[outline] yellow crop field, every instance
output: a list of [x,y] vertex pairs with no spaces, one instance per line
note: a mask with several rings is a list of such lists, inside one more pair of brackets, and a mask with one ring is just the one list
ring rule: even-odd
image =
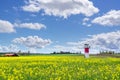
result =
[[108,58],[93,57],[86,59],[82,56],[76,55],[78,56],[70,55],[56,55],[58,56],[52,55],[43,55],[41,56],[35,56],[11,57],[0,57],[0,80],[120,80],[120,58],[112,58],[106,57]]

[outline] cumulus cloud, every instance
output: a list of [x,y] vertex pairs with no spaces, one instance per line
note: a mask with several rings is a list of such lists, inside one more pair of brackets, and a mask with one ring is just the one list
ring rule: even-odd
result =
[[39,30],[43,28],[47,28],[46,27],[44,24],[38,23],[16,23],[12,24],[11,22],[4,20],[0,20],[0,33],[9,33],[16,32],[15,27],[22,28],[26,28],[30,29]]
[[17,46],[13,44],[12,44],[8,46],[1,46],[0,44],[0,52],[17,52],[19,50],[18,46]]
[[15,30],[13,24],[8,21],[4,20],[0,20],[0,33],[10,33],[15,32]]
[[69,16],[78,14],[82,14],[86,16],[91,16],[96,13],[99,12],[99,9],[95,7],[91,1],[87,0],[27,0],[29,1],[25,3],[27,4],[21,8],[25,11],[34,12],[44,11],[45,16],[46,15],[50,15],[51,17],[51,15],[56,16],[67,18]]
[[90,19],[88,18],[84,18],[82,22],[82,25],[89,27],[92,25],[89,23]]
[[120,38],[119,34],[120,36],[120,31],[114,31],[116,32],[103,33],[95,35],[93,35],[89,38],[84,40],[85,41],[74,42],[70,42],[67,44],[81,47],[83,47],[85,43],[86,43],[90,44],[91,48],[95,49],[104,50],[120,50]]
[[30,29],[39,30],[43,28],[47,28],[46,27],[44,24],[38,23],[19,23],[21,24],[15,23],[14,26],[21,28],[26,28]]
[[83,22],[89,21],[91,19],[87,18],[85,18],[84,17]]
[[91,22],[94,23],[106,26],[120,26],[120,10],[112,10],[108,12],[102,16],[96,18]]
[[12,41],[15,43],[23,45],[29,48],[43,48],[48,45],[52,43],[52,41],[48,39],[43,39],[37,36],[27,36],[29,37],[24,37],[16,38]]
[[58,52],[62,51],[67,52],[81,52],[81,49],[79,47],[73,46],[67,46],[57,45],[55,46],[50,50]]
[[113,32],[103,33],[95,35],[90,35],[89,38],[87,38],[83,40],[75,42],[67,42],[63,45],[56,45],[51,48],[49,48],[50,51],[61,52],[59,51],[69,52],[67,51],[72,52],[79,52],[77,53],[81,52],[84,53],[84,44],[89,44],[90,46],[90,54],[95,54],[100,52],[98,51],[107,51],[105,50],[119,52],[120,48],[120,38],[119,34],[120,36],[120,31],[115,31]]

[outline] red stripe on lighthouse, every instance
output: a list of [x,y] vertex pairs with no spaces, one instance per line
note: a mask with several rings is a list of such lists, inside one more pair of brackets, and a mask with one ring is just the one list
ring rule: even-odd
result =
[[89,53],[89,48],[85,48],[85,53]]

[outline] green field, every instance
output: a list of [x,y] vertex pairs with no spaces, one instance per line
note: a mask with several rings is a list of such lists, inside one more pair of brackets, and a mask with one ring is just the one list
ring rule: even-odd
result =
[[120,58],[101,57],[92,57],[88,59],[86,59],[82,56],[76,55],[38,55],[36,56],[30,56],[12,57],[0,57],[0,80],[120,80]]

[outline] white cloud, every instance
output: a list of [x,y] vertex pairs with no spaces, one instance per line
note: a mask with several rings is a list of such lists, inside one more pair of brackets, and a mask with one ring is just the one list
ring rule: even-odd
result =
[[93,25],[91,24],[86,25],[89,27]]
[[107,50],[120,50],[120,38],[119,34],[120,36],[120,31],[117,31],[115,32],[103,33],[95,35],[93,35],[89,38],[84,40],[85,41],[74,42],[70,42],[67,44],[75,46],[83,47],[85,43],[91,44],[90,45],[92,49]]
[[27,54],[29,50],[30,53],[38,53],[36,48],[29,48],[23,52],[27,52]]
[[39,30],[43,28],[47,28],[46,27],[44,24],[38,23],[23,23],[19,22],[12,24],[11,22],[4,20],[0,20],[0,33],[9,33],[16,32],[15,27],[22,28],[26,28],[30,29]]
[[37,36],[27,36],[29,37],[24,37],[16,38],[12,41],[15,43],[17,43],[25,46],[31,48],[43,48],[48,45],[52,43],[52,41],[48,39],[43,39]]
[[8,46],[0,46],[0,52],[18,52],[19,49],[16,45],[12,44]]
[[91,19],[87,18],[85,18],[84,17],[83,22],[89,21]]
[[45,15],[49,15],[52,16],[50,15],[57,16],[67,18],[69,16],[79,14],[84,14],[86,16],[91,16],[96,13],[99,12],[99,9],[95,7],[91,1],[87,0],[28,0],[28,1],[24,7],[23,5],[22,9],[25,11],[34,12],[38,12],[43,10]]
[[89,23],[90,19],[88,18],[84,18],[82,22],[82,25],[85,26],[90,27],[92,24]]
[[57,45],[55,46],[50,50],[58,52],[62,51],[67,52],[81,52],[81,49],[79,47],[73,46],[67,46]]
[[67,42],[66,44],[62,45],[56,45],[53,47],[49,48],[49,50],[55,52],[53,51],[58,52],[62,51],[69,52],[67,51],[72,52],[80,52],[84,53],[84,44],[89,44],[90,46],[90,54],[94,54],[99,53],[99,51],[103,50],[104,51],[108,50],[118,52],[120,52],[120,38],[119,34],[120,36],[120,31],[117,31],[113,32],[103,33],[95,35],[90,35],[89,38],[87,38],[83,40],[75,42]]
[[14,26],[21,28],[25,28],[32,29],[39,30],[43,28],[47,28],[46,27],[44,24],[38,23],[19,23],[21,24],[15,23]]
[[8,21],[2,20],[0,20],[0,33],[10,33],[15,32],[15,30],[13,24]]
[[95,18],[92,22],[93,23],[94,23],[106,26],[120,26],[120,10],[112,10],[108,12],[107,13],[100,17]]

